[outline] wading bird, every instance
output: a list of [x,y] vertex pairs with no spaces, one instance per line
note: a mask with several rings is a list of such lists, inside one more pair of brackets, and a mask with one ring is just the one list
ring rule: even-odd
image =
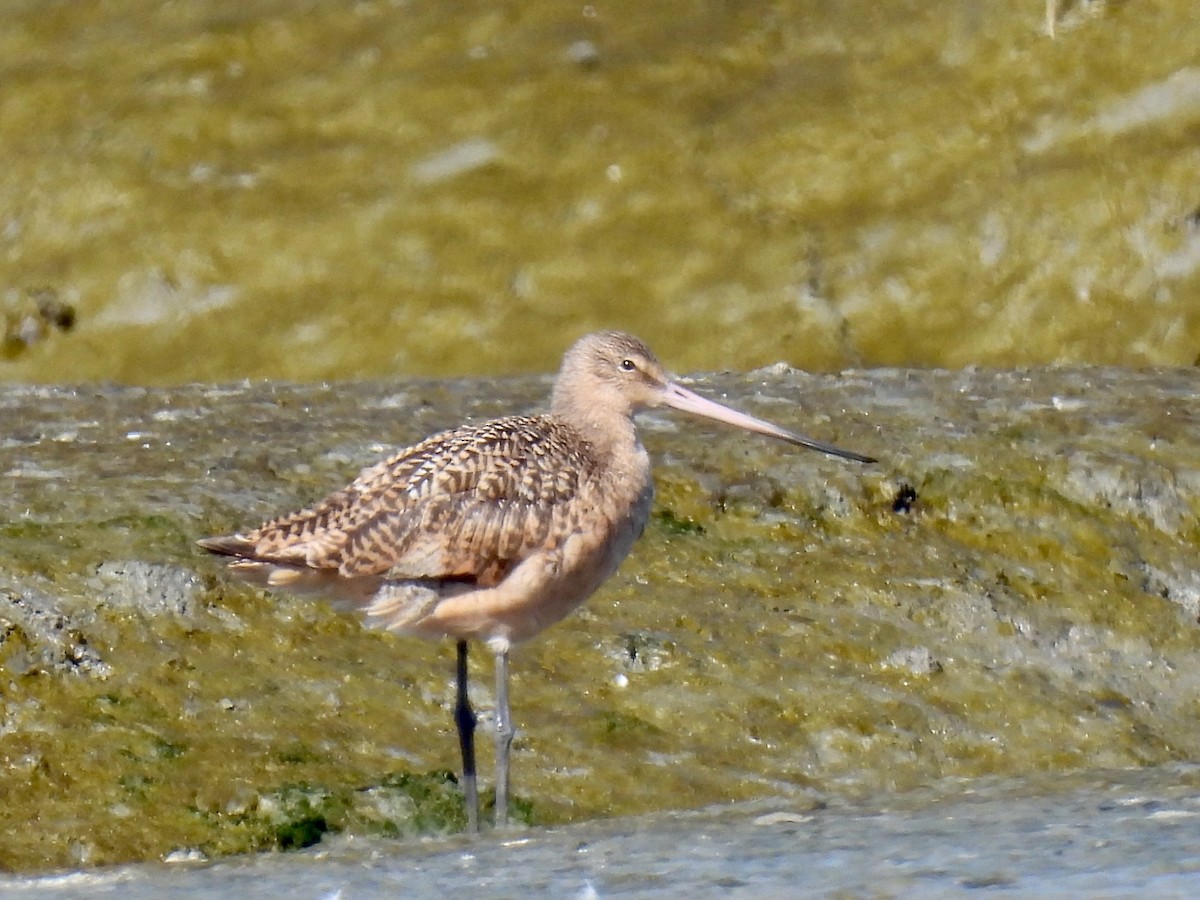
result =
[[584,336],[567,351],[554,385],[549,414],[507,417],[439,433],[361,472],[350,485],[303,511],[279,517],[247,533],[202,539],[201,548],[233,559],[229,565],[239,575],[265,586],[321,595],[361,613],[370,625],[429,638],[452,637],[457,643],[457,695],[454,716],[459,736],[468,827],[479,829],[474,738],[476,717],[468,699],[468,640],[480,640],[494,653],[496,664],[496,824],[506,825],[510,750],[514,732],[508,698],[508,650],[560,620],[585,601],[624,559],[648,522],[653,491],[649,458],[635,430],[634,415],[642,409],[667,406],[836,456],[867,463],[874,459],[804,437],[704,398],[675,383],[643,341],[622,332],[602,332]]

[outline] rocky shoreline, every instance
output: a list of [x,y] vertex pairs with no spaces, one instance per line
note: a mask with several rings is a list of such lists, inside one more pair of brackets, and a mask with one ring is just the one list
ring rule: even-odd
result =
[[[877,467],[852,467],[674,416],[647,416],[642,427],[659,483],[653,524],[621,571],[581,612],[517,653],[515,790],[540,826],[778,796],[794,802],[871,801],[940,781],[1169,765],[1200,757],[1195,723],[1200,686],[1200,581],[1195,563],[1200,495],[1200,430],[1194,369],[872,370],[817,377],[783,367],[694,379],[695,389],[814,436],[881,457]],[[235,529],[323,494],[395,446],[455,423],[534,407],[545,397],[546,378],[488,381],[398,381],[305,386],[264,384],[163,388],[0,386],[0,470],[8,487],[0,503],[0,678],[5,841],[0,867],[21,872],[198,854],[205,858],[305,844],[329,834],[397,836],[457,830],[453,740],[451,647],[375,634],[317,602],[277,597],[232,583],[192,546],[196,537]],[[490,708],[484,674],[476,705]]]

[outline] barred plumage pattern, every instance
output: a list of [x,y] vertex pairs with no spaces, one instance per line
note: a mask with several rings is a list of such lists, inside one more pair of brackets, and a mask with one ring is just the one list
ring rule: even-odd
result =
[[435,579],[468,580],[485,587],[498,583],[514,564],[576,527],[588,504],[578,505],[580,489],[600,468],[590,448],[571,427],[551,416],[515,416],[437,434],[361,472],[351,484],[307,509],[280,517],[250,532],[232,537],[218,550],[264,562],[334,571],[343,578]]
[[602,331],[580,339],[567,352],[554,386],[549,415],[508,417],[441,433],[364,470],[350,485],[305,510],[278,518],[248,533],[200,540],[205,549],[232,557],[236,574],[267,586],[320,594],[363,613],[371,624],[429,637],[446,636],[484,640],[496,648],[528,639],[577,608],[616,568],[647,524],[653,490],[649,460],[637,436],[633,417],[641,409],[666,405],[827,453],[867,462],[872,459],[810,439],[705,399],[673,382],[648,347],[632,335]]

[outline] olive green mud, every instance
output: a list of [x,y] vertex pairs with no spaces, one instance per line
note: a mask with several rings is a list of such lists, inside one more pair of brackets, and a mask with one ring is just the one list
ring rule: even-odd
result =
[[452,376],[548,371],[575,337],[602,326],[643,335],[669,363],[685,371],[722,365],[741,371],[783,359],[810,371],[874,365],[1191,364],[1200,354],[1200,73],[1195,50],[1195,0],[1096,0],[1063,4],[1056,40],[1045,36],[1042,4],[952,0],[775,0],[563,3],[361,0],[351,3],[113,0],[98,4],[7,0],[0,11],[0,379],[60,383],[103,380],[163,384],[263,376],[301,381],[400,374]]

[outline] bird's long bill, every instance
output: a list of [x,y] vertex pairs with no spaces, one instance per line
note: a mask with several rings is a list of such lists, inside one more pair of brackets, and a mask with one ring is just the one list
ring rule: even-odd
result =
[[769,422],[735,410],[701,396],[670,381],[662,397],[662,403],[669,407],[739,427],[749,431],[781,439],[790,443],[839,457],[866,463],[877,461],[872,457],[841,449],[835,446],[811,439],[784,429]]

